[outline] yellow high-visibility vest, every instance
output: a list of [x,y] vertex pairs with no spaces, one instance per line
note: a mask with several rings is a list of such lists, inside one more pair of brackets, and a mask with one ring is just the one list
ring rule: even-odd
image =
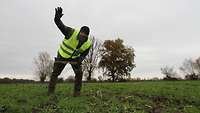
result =
[[77,37],[79,33],[79,30],[74,30],[73,34],[72,35],[69,39],[65,39],[64,37],[64,39],[60,45],[60,48],[58,50],[59,54],[64,58],[71,58],[73,59],[79,57],[81,53],[82,53],[92,45],[92,41],[88,38],[86,42],[83,43],[79,49],[77,49],[75,48],[79,45],[78,44],[79,41]]

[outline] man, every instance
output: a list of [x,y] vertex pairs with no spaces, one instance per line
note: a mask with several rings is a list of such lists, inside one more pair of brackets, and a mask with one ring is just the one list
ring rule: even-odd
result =
[[61,44],[57,54],[57,58],[55,58],[55,60],[52,74],[51,75],[50,81],[48,89],[48,93],[50,94],[54,93],[56,85],[56,82],[58,77],[66,65],[67,64],[59,61],[66,61],[71,62],[71,65],[73,70],[75,74],[74,93],[74,95],[75,97],[80,95],[82,80],[83,73],[82,70],[81,63],[84,59],[86,55],[87,55],[92,44],[89,38],[88,38],[90,30],[87,26],[85,26],[81,27],[80,31],[64,25],[61,20],[60,20],[63,15],[61,6],[55,9],[55,17],[54,19],[55,23],[60,30],[64,35],[65,36]]

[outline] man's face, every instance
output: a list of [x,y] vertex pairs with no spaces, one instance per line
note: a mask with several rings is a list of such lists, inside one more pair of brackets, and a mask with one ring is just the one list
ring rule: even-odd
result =
[[82,41],[87,39],[88,37],[88,35],[83,32],[80,32],[79,35],[79,40],[81,40]]

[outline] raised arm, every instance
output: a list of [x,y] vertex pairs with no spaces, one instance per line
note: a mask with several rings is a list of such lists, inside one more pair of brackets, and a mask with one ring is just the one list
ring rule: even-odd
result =
[[62,8],[61,7],[57,7],[56,9],[55,7],[55,16],[54,21],[57,26],[63,34],[64,35],[66,36],[64,37],[68,39],[73,33],[74,29],[70,28],[72,27],[65,26],[61,20],[61,18],[64,14],[62,12]]

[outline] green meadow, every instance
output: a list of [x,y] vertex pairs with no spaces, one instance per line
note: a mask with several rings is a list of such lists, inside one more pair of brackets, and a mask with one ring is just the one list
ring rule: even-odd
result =
[[47,88],[48,84],[0,84],[0,113],[200,113],[200,81],[142,81],[140,82],[114,83],[83,83],[82,89],[82,93],[80,97],[73,97],[73,83],[62,83],[58,84],[55,94],[50,96],[47,95]]

